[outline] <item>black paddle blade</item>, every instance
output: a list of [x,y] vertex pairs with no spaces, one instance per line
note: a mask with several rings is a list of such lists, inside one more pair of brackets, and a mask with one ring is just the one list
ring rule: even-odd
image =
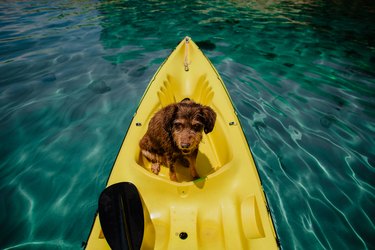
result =
[[142,203],[137,189],[134,184],[127,182],[120,182],[122,183],[117,183],[106,188],[101,194],[99,200],[99,217],[103,233],[111,249],[116,250],[135,250],[140,249],[142,243],[144,230],[144,217]]

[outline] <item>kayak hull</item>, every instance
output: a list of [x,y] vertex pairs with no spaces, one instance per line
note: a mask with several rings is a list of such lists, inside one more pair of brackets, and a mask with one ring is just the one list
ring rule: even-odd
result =
[[[121,182],[130,182],[136,186],[142,200],[144,218],[144,235],[141,249],[278,249],[277,238],[256,167],[238,118],[229,95],[221,78],[211,63],[191,39],[186,38],[176,48],[158,70],[148,86],[131,123],[107,182],[107,186]],[[179,182],[169,180],[169,170],[163,166],[158,176],[150,171],[151,165],[141,154],[138,142],[146,132],[148,123],[154,114],[161,108],[184,99],[189,98],[201,104],[210,106],[217,114],[214,130],[208,134],[204,134],[199,149],[197,160],[197,172],[201,178],[193,181],[188,169],[177,165],[176,169]],[[109,249],[101,228],[97,215],[85,249]]]

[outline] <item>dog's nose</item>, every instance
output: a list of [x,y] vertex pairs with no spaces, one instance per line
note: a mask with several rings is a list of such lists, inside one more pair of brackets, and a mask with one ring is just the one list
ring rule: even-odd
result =
[[183,143],[182,142],[181,147],[185,149],[190,147],[190,144],[188,143]]

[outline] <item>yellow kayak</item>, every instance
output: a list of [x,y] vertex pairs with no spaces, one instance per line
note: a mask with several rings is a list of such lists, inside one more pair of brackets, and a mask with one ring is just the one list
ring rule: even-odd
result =
[[[213,66],[198,47],[190,38],[186,37],[177,47],[160,67],[150,82],[131,123],[111,172],[107,185],[100,198],[99,205],[99,212],[96,216],[86,245],[86,249],[218,249],[278,249],[279,245],[267,203],[255,164],[230,97],[220,76]],[[196,166],[199,179],[193,180],[188,169],[177,165],[176,171],[179,182],[169,180],[169,168],[162,166],[159,175],[152,173],[150,163],[141,155],[139,141],[146,132],[149,121],[158,110],[172,103],[179,102],[185,98],[189,98],[200,104],[210,106],[217,114],[216,122],[212,132],[204,135],[200,145]]]

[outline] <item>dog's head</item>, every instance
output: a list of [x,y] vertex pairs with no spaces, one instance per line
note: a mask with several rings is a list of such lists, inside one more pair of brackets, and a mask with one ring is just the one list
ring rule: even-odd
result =
[[202,134],[203,130],[206,134],[213,130],[216,118],[216,113],[210,107],[199,104],[194,102],[189,99],[185,99],[179,103],[173,104],[166,107],[168,115],[167,114],[166,120],[167,127],[177,147],[185,154],[189,154],[193,152],[198,146],[202,138]]

